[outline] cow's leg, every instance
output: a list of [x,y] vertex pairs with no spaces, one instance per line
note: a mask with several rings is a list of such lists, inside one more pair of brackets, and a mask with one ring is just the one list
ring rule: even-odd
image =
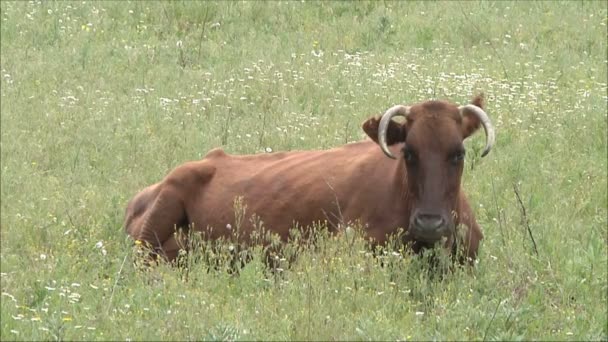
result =
[[[153,204],[147,211],[142,226],[137,237],[137,239],[142,241],[156,250],[165,250],[164,245],[167,243],[165,254],[169,260],[177,256],[178,246],[177,241],[168,241],[176,231],[176,228],[182,225],[186,222],[186,217],[184,207],[181,199],[176,191],[168,187],[160,191]],[[166,254],[169,250],[170,255]]]
[[264,246],[263,260],[266,268],[265,271],[268,276],[272,276],[275,280],[279,280],[284,273],[285,270],[291,269],[297,260],[299,252],[297,249],[287,251],[285,246]]
[[247,263],[249,263],[253,258],[251,251],[247,247],[242,245],[236,244],[234,248],[231,252],[230,259],[230,266],[227,273],[238,275],[241,269],[245,267]]
[[174,261],[179,255],[180,250],[188,251],[188,240],[187,233],[182,231],[178,230],[168,239],[163,243],[160,249],[160,253],[169,261]]
[[[465,233],[463,241],[464,255],[469,263],[473,264],[476,260],[479,246],[480,242],[483,238],[483,233],[482,235],[481,229],[474,219],[473,219]],[[464,263],[464,260],[461,260],[461,263]]]
[[460,255],[458,257],[460,263],[464,264],[467,262],[472,265],[476,260],[480,242],[483,238],[483,234],[479,225],[477,224],[475,216],[464,194],[462,194],[460,200],[457,218],[460,225],[457,230],[456,242],[458,245]]

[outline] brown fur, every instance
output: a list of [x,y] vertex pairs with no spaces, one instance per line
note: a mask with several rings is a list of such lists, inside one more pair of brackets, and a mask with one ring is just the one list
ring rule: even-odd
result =
[[[220,149],[211,150],[203,160],[185,163],[173,170],[160,182],[145,188],[128,203],[125,221],[126,232],[135,239],[148,243],[172,261],[183,244],[174,235],[176,227],[192,227],[207,239],[229,238],[236,228],[234,204],[235,198],[242,197],[246,210],[240,231],[241,241],[247,242],[254,229],[251,218],[254,213],[266,229],[277,234],[285,241],[296,222],[299,227],[307,227],[317,222],[326,223],[331,232],[338,232],[341,223],[361,222],[369,239],[381,244],[399,228],[408,229],[413,212],[421,208],[454,214],[454,227],[462,224],[465,230],[464,247],[467,256],[472,260],[476,259],[479,243],[483,236],[460,185],[463,165],[449,165],[444,161],[453,149],[462,145],[462,140],[479,128],[479,122],[459,115],[457,107],[447,102],[431,101],[411,106],[411,114],[407,122],[400,124],[393,121],[389,127],[387,140],[397,160],[387,158],[376,144],[379,118],[372,118],[363,123],[363,129],[371,139],[323,151],[301,151],[239,156],[227,155]],[[404,146],[416,149],[421,162],[414,168],[406,165],[401,150]],[[406,235],[405,242],[415,242],[413,237]],[[481,98],[476,98],[473,103],[481,105]],[[449,249],[454,240],[450,238],[447,243]]]

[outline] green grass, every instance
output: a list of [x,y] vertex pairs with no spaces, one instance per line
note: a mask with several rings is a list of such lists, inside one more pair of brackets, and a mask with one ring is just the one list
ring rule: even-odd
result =
[[[608,284],[607,113],[606,2],[244,2],[1,2],[1,27],[1,340],[296,339],[334,340],[469,339],[608,340],[607,298]],[[199,158],[218,145],[231,153],[328,148],[364,138],[360,122],[397,103],[414,103],[437,97],[464,104],[478,90],[486,93],[487,109],[497,128],[497,144],[487,158],[479,159],[483,133],[469,140],[464,185],[486,235],[475,272],[458,271],[440,280],[429,279],[417,257],[393,261],[393,267],[380,267],[359,239],[352,247],[341,237],[326,239],[313,251],[305,251],[282,279],[267,279],[258,253],[237,278],[196,263],[186,279],[183,272],[165,265],[146,273],[134,270],[132,246],[121,227],[127,201],[142,187],[157,181],[182,162]],[[539,253],[534,251],[513,186],[518,188]]]

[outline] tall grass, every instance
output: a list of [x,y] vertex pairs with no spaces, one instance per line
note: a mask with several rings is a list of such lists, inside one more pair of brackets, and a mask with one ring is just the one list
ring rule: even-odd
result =
[[[0,3],[1,28],[0,82],[1,90],[1,305],[0,340],[64,339],[101,340],[200,339],[292,339],[341,340],[492,339],[607,340],[608,254],[606,28],[608,11],[605,2],[154,2],[4,2]],[[341,237],[327,238],[314,250],[305,250],[280,279],[268,277],[257,249],[253,261],[236,276],[194,263],[188,274],[164,265],[145,273],[134,270],[132,248],[121,227],[126,203],[140,188],[157,181],[181,162],[201,158],[209,149],[220,146],[230,153],[328,148],[364,138],[359,123],[397,103],[414,103],[438,97],[465,104],[478,90],[487,94],[487,109],[498,131],[496,148],[483,160],[478,157],[484,142],[481,135],[468,140],[464,186],[486,235],[475,272],[458,271],[441,280],[429,279],[418,258],[394,258],[390,267],[381,267],[359,239],[350,245]]]

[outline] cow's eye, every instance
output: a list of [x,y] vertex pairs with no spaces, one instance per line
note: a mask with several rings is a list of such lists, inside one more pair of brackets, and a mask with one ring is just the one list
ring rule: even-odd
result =
[[405,162],[410,165],[414,163],[416,158],[415,153],[410,150],[406,148],[404,150],[403,148],[404,158]]
[[451,162],[454,164],[457,164],[463,160],[464,160],[465,156],[465,152],[463,149],[462,151],[458,151],[453,154],[451,158]]

